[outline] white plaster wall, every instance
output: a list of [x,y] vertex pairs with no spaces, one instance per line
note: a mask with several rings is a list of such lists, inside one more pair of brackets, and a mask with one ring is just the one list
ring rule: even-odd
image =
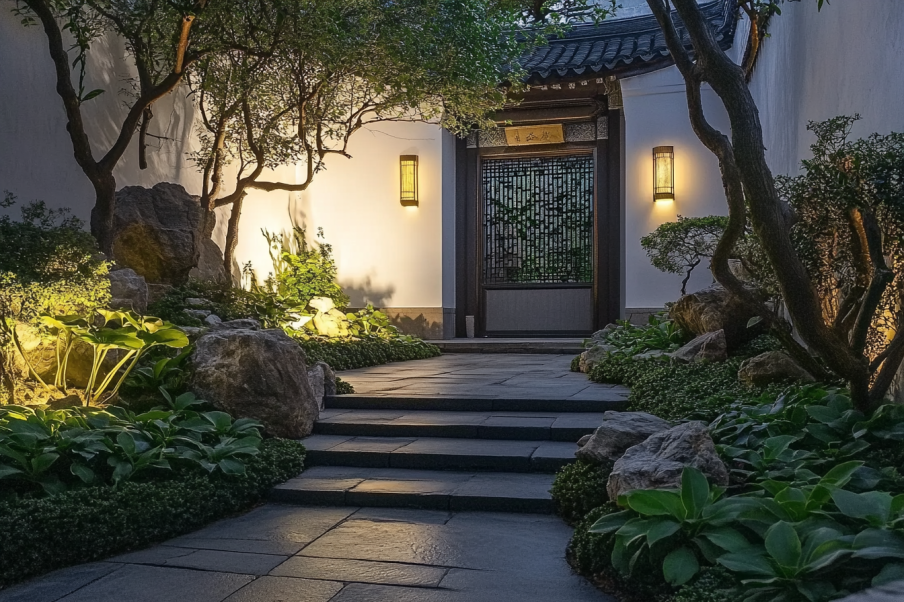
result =
[[810,156],[809,147],[814,137],[805,129],[808,121],[860,113],[863,119],[854,126],[853,137],[863,137],[875,132],[904,131],[904,2],[900,0],[833,0],[818,11],[815,0],[785,3],[781,16],[773,18],[752,79],[751,88],[760,111],[768,159],[774,174],[797,174],[802,159]]
[[[326,171],[316,174],[314,184],[304,193],[254,192],[245,200],[236,259],[241,266],[250,260],[262,278],[270,271],[270,260],[261,228],[276,232],[291,231],[292,224],[306,225],[312,238],[322,226],[338,261],[340,281],[350,295],[353,306],[370,302],[382,307],[442,307],[443,293],[443,148],[443,133],[436,125],[389,123],[376,125],[354,134],[348,149],[353,158],[329,157]],[[24,26],[7,10],[9,2],[0,9],[0,192],[8,189],[24,201],[40,199],[52,207],[67,207],[87,222],[94,199],[92,187],[74,160],[61,101],[56,93],[52,65],[41,28]],[[115,171],[117,186],[138,185],[150,186],[161,181],[179,182],[192,194],[200,194],[200,176],[186,157],[195,147],[195,112],[183,88],[155,103],[151,132],[166,139],[152,139],[147,170],[138,170],[137,145],[133,143]],[[124,114],[130,65],[120,40],[112,37],[96,44],[90,55],[90,72],[97,78],[86,83],[87,89],[104,88],[106,92],[84,106],[84,117],[97,159],[114,141]],[[403,153],[420,155],[420,208],[405,208],[399,204],[399,158]],[[296,183],[304,174],[290,165],[264,177]],[[229,208],[219,210],[215,239],[222,247]],[[454,177],[449,176],[445,196],[454,195]],[[454,158],[454,145],[446,142],[447,157]],[[454,208],[454,199],[446,199],[448,206]]]
[[[10,11],[13,3],[0,3],[0,191],[7,190],[17,195],[21,201],[44,200],[50,207],[69,207],[76,216],[87,220],[94,202],[93,189],[74,159],[71,143],[65,128],[66,120],[61,101],[55,90],[55,77],[43,30],[39,26],[23,27]],[[200,179],[192,166],[185,161],[185,155],[192,150],[194,110],[181,89],[156,102],[150,132],[167,140],[153,139],[148,150],[149,169],[138,170],[137,144],[135,140],[115,170],[117,185],[150,185],[162,181],[173,181],[183,184],[192,193],[199,193]],[[86,83],[86,90],[103,88],[106,92],[83,106],[84,121],[97,159],[114,143],[125,112],[127,78],[132,75],[121,40],[111,37],[99,41],[89,56],[89,74],[94,75]]]
[[[310,240],[314,240],[318,226],[323,228],[326,241],[333,245],[340,283],[351,298],[351,307],[371,303],[380,307],[442,307],[443,241],[442,223],[443,211],[443,132],[437,125],[418,123],[383,123],[373,125],[352,135],[348,149],[351,159],[335,155],[328,157],[325,171],[318,173],[309,189],[301,193],[253,192],[245,199],[236,258],[239,264],[251,261],[260,279],[265,277],[271,265],[266,242],[261,234],[261,228],[274,232],[290,232],[293,225],[306,226]],[[419,155],[419,206],[405,208],[399,203],[399,155]],[[303,181],[304,171],[300,165],[297,170],[288,166],[273,175],[289,182]],[[218,224],[225,225],[225,216],[218,219]]]
[[[713,154],[701,144],[691,128],[687,112],[684,83],[676,68],[672,67],[661,71],[621,80],[625,117],[625,304],[627,308],[660,308],[667,302],[676,300],[680,293],[682,276],[664,273],[652,267],[639,239],[664,222],[676,220],[678,215],[693,217],[728,214],[717,160]],[[673,146],[675,155],[675,202],[653,202],[652,148],[661,145]],[[728,118],[719,100],[709,88],[703,88],[704,110],[710,123],[728,133]],[[713,281],[706,262],[696,268],[688,285],[689,292],[705,287]]]

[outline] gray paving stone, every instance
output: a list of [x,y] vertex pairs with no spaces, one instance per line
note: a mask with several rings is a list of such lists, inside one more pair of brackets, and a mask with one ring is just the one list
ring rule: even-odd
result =
[[901,602],[904,598],[904,581],[896,581],[898,582],[889,583],[879,587],[866,590],[841,599],[837,602]]
[[348,585],[336,596],[329,602],[451,602],[454,598],[454,592],[432,589],[354,583]]
[[188,554],[168,559],[162,564],[169,566],[221,572],[254,575],[265,575],[288,558],[287,556],[214,550],[195,550]]
[[89,563],[52,572],[37,579],[0,591],[0,602],[53,602],[77,590],[122,568],[121,565],[109,563]]
[[194,537],[216,539],[238,539],[294,542],[305,544],[314,540],[349,516],[354,512],[355,508],[301,508],[277,505],[265,505],[239,517],[218,522],[194,533]]
[[202,550],[217,550],[233,552],[242,552],[288,556],[295,555],[305,544],[295,542],[229,539],[220,539],[198,538],[193,535],[189,535],[166,541],[164,545]]
[[60,599],[61,602],[220,602],[233,593],[253,580],[254,576],[166,567],[135,565],[124,565],[119,569]]
[[348,582],[429,587],[438,585],[447,573],[447,569],[407,564],[299,556],[294,556],[273,570],[271,574],[285,576]]
[[227,598],[224,602],[328,602],[342,589],[343,584],[335,582],[303,579],[288,577],[264,576],[253,581]]
[[355,512],[350,518],[354,520],[368,520],[390,522],[404,522],[412,524],[427,524],[442,525],[447,523],[453,516],[451,512],[434,510],[416,509],[378,508],[362,508]]

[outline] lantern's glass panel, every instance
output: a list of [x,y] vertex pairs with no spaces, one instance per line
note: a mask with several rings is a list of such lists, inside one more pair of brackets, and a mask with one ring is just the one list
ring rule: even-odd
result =
[[409,202],[415,204],[418,200],[417,161],[417,156],[403,156],[400,160],[400,198],[403,203]]
[[671,147],[658,147],[654,149],[654,200],[674,199],[674,155]]

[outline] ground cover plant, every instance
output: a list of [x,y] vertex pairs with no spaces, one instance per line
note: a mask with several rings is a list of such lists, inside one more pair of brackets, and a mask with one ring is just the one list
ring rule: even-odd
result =
[[114,487],[97,485],[80,487],[50,497],[23,495],[0,502],[0,588],[53,569],[103,558],[156,543],[199,528],[212,521],[247,509],[260,501],[273,486],[297,475],[302,469],[305,448],[298,442],[278,439],[267,439],[261,442],[258,453],[247,460],[244,473],[232,475],[219,471],[209,473],[206,469],[186,466],[175,467],[166,480],[131,480]]
[[[904,577],[904,452],[899,451],[904,437],[904,406],[886,404],[867,414],[856,407],[846,389],[838,385],[780,382],[765,388],[748,388],[737,379],[740,359],[777,347],[776,340],[761,336],[723,363],[677,364],[666,358],[634,359],[626,353],[612,352],[589,372],[593,380],[631,384],[631,410],[643,410],[674,421],[702,419],[708,422],[717,451],[730,470],[729,487],[714,487],[696,469],[686,469],[678,490],[636,490],[610,502],[604,489],[610,467],[577,462],[561,470],[552,490],[558,512],[577,529],[567,552],[571,565],[624,602],[704,600],[708,602],[825,602],[873,586]],[[615,335],[609,341],[629,340]]]

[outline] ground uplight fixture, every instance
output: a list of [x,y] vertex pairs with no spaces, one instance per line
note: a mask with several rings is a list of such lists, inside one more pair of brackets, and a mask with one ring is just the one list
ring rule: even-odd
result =
[[675,201],[674,184],[674,148],[671,146],[659,146],[653,148],[653,154],[654,202],[663,201]]
[[400,155],[400,201],[402,206],[411,207],[415,207],[419,205],[418,192],[418,155]]

